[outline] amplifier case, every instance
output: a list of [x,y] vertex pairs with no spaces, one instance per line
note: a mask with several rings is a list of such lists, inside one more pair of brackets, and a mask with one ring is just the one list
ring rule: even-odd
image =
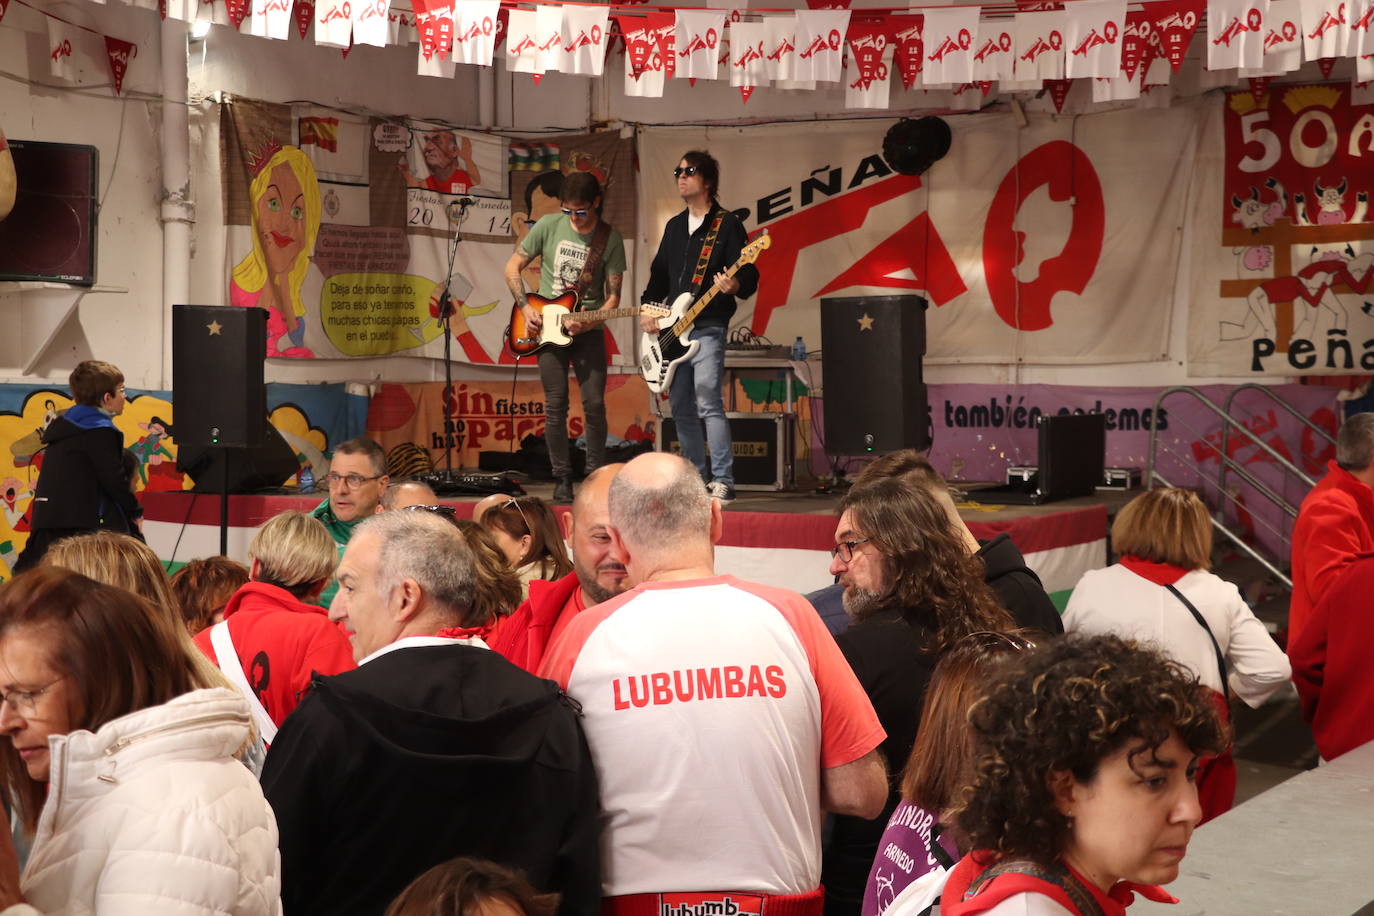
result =
[[[726,412],[730,424],[734,457],[735,490],[740,491],[774,491],[792,488],[794,483],[793,418],[788,414],[772,412]],[[664,418],[658,426],[655,450],[682,454],[673,418]]]

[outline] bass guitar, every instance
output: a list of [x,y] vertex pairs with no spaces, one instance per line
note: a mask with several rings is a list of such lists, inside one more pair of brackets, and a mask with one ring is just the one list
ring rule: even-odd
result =
[[[691,292],[683,293],[675,300],[665,316],[659,320],[659,329],[656,334],[646,333],[642,334],[640,370],[651,392],[658,394],[669,388],[677,366],[694,355],[700,342],[687,339],[695,320],[714,298],[719,289],[713,284],[693,303]],[[734,276],[740,268],[757,260],[760,253],[771,246],[771,238],[765,233],[743,248],[739,257],[725,272],[727,276]]]
[[581,311],[573,311],[577,298],[576,292],[571,290],[558,297],[547,299],[537,294],[527,294],[528,304],[540,314],[542,324],[537,331],[531,330],[520,305],[514,304],[506,333],[507,345],[514,356],[521,357],[530,355],[547,346],[563,347],[571,344],[573,338],[565,331],[565,322],[573,321],[588,325],[622,317],[636,317],[645,312],[667,313],[662,306],[630,307]]

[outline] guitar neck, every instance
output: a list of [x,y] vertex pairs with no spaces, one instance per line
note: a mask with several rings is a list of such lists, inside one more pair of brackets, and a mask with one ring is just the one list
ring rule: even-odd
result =
[[[711,279],[707,278],[711,285],[684,314],[680,320],[674,324],[673,329],[676,334],[680,336],[689,330],[697,317],[713,300],[719,290]],[[723,272],[729,277],[733,277],[744,264],[743,260],[737,261]]]
[[584,323],[609,320],[622,317],[634,317],[640,314],[640,306],[629,306],[621,308],[608,310],[604,309],[597,309],[579,312],[570,312],[560,316],[560,322],[574,321]]

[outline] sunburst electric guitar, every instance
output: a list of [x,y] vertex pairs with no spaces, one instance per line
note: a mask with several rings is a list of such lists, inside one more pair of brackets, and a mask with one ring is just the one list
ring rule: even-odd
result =
[[572,338],[565,329],[565,323],[571,321],[586,325],[623,317],[636,317],[642,314],[666,314],[666,308],[658,305],[633,306],[615,309],[598,309],[573,312],[577,299],[576,291],[571,290],[558,297],[547,299],[537,294],[527,294],[528,304],[540,314],[542,324],[537,331],[531,330],[519,305],[513,305],[506,334],[508,347],[515,356],[522,357],[530,355],[545,347],[562,347],[571,344]]
[[[659,320],[659,329],[656,334],[646,333],[642,335],[640,368],[650,390],[657,395],[669,388],[677,366],[694,355],[700,343],[687,338],[698,315],[711,303],[718,291],[713,282],[708,289],[694,303],[690,292],[683,293],[675,300],[665,316]],[[734,276],[740,268],[757,260],[760,253],[771,245],[771,237],[765,234],[745,246],[736,262],[724,272],[729,276]]]

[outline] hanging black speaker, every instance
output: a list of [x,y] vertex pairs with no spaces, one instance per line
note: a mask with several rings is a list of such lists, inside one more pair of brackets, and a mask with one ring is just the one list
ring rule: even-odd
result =
[[920,175],[947,154],[951,146],[952,136],[949,125],[938,117],[928,116],[915,120],[903,118],[891,127],[884,137],[882,155],[887,164],[898,173],[909,175]]
[[860,455],[885,453],[909,448],[924,449],[930,445],[929,409],[921,364],[925,350],[925,299],[915,295],[830,298],[821,299],[822,363],[824,382],[824,448],[829,455]]

